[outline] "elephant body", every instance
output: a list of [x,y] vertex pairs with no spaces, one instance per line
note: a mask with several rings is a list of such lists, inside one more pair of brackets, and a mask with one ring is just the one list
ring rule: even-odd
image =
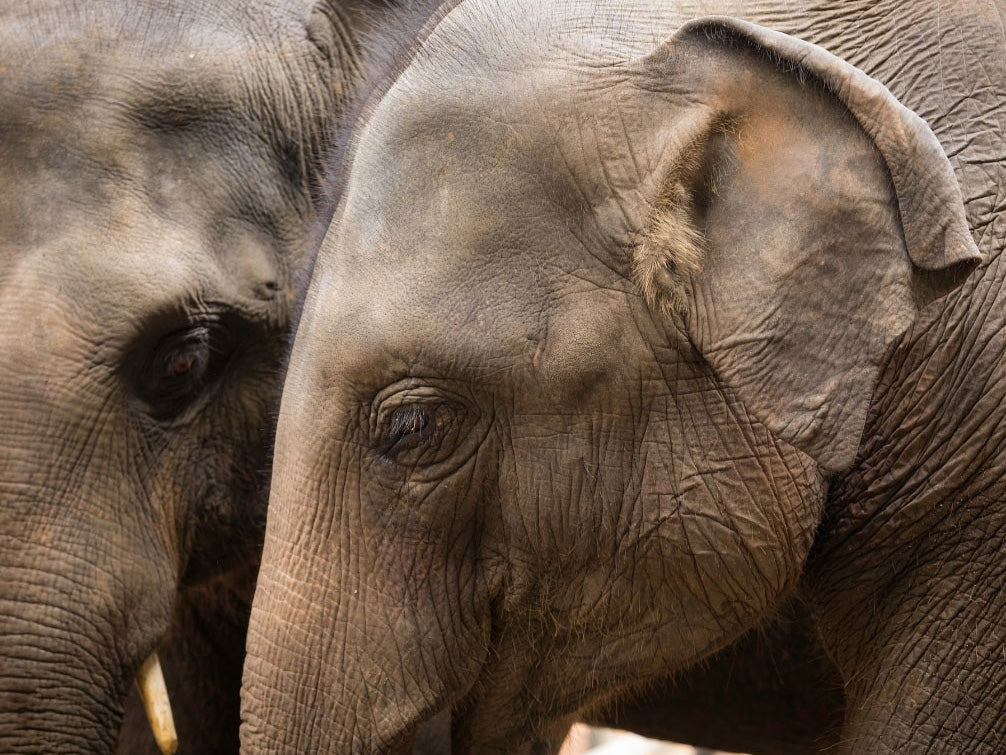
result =
[[[48,0],[0,8],[0,564],[0,751],[7,753],[114,752],[135,671],[160,643],[184,753],[237,751],[238,698],[244,637],[265,517],[265,487],[283,356],[299,289],[317,247],[326,210],[318,191],[320,159],[357,67],[356,35],[378,21],[378,6],[365,2],[60,2]],[[129,714],[120,747],[128,753],[154,748],[149,729],[138,707]]]
[[[993,752],[1000,746],[1006,697],[1003,480],[1006,378],[1001,254],[1006,240],[1006,40],[1002,2],[545,2],[466,0],[444,5],[361,108],[337,174],[340,200],[313,273],[293,349],[280,414],[263,563],[252,615],[244,685],[242,743],[247,752],[409,752],[426,723],[450,715],[452,752],[540,752],[556,746],[574,716],[647,710],[646,690],[682,675],[709,701],[735,659],[745,680],[780,671],[779,697],[826,682],[804,732],[779,732],[777,741],[844,752]],[[698,732],[672,683],[665,727],[705,745],[744,746],[729,730]],[[749,749],[772,752],[772,734],[753,725]],[[797,606],[790,632],[771,622]],[[764,630],[768,653],[750,641]]]

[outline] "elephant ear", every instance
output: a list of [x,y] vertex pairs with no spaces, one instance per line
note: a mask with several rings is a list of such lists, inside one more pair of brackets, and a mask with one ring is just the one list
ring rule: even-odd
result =
[[817,46],[735,19],[707,18],[690,23],[638,65],[642,90],[660,102],[660,167],[647,230],[635,248],[634,272],[651,305],[682,314],[690,339],[719,376],[775,435],[805,452],[827,470],[844,470],[854,461],[878,373],[888,348],[907,330],[923,305],[959,286],[981,258],[967,227],[961,194],[945,154],[928,126],[874,79]]
[[385,5],[377,0],[370,2],[363,0],[349,1],[335,0],[314,0],[310,5],[306,29],[308,39],[323,56],[325,63],[334,74],[332,78],[338,98],[344,96],[342,76],[338,75],[355,74],[359,67],[359,40],[368,16],[376,14]]
[[361,52],[367,39],[391,19],[400,14],[407,5],[403,0],[308,0],[309,15],[306,24],[306,37],[319,52],[331,73],[336,96],[340,99],[346,95],[344,78],[358,74],[361,66]]

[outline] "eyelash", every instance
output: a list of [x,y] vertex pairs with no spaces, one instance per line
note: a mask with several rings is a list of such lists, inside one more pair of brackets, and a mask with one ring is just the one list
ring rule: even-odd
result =
[[443,439],[445,432],[450,425],[447,405],[442,404],[426,403],[422,404],[410,404],[398,407],[392,413],[388,423],[388,429],[382,445],[382,456],[393,461],[404,461],[403,457],[410,451],[419,450],[432,446],[435,441]]
[[375,397],[368,410],[370,446],[385,472],[397,477],[404,472],[414,481],[439,479],[455,470],[475,453],[488,431],[490,420],[480,409],[480,405],[464,386],[443,385],[444,381],[422,382],[415,378],[407,378],[386,388]]

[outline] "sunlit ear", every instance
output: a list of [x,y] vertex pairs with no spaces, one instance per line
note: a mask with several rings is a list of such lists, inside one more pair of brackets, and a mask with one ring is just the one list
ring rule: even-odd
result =
[[892,344],[906,332],[922,306],[959,286],[981,258],[966,224],[960,191],[946,156],[926,124],[896,101],[889,91],[857,69],[814,45],[734,19],[714,18],[692,22],[641,63],[641,75],[654,100],[655,119],[661,111],[685,125],[650,211],[649,228],[635,250],[634,273],[651,306],[680,314],[694,343],[722,380],[774,434],[809,454],[827,470],[846,469],[854,460],[879,369]]

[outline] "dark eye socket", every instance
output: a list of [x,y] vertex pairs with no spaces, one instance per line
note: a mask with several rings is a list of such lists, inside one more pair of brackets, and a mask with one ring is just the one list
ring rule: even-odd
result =
[[413,394],[407,397],[400,396],[384,405],[378,412],[376,448],[382,459],[403,467],[416,468],[438,463],[451,456],[470,416],[463,406],[442,396]]
[[155,419],[170,419],[181,413],[213,383],[225,366],[230,352],[229,343],[226,332],[219,323],[195,325],[169,335],[156,347],[141,379],[140,393]]

